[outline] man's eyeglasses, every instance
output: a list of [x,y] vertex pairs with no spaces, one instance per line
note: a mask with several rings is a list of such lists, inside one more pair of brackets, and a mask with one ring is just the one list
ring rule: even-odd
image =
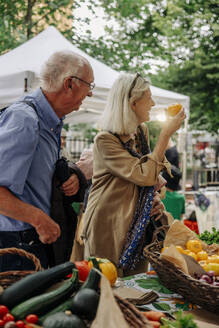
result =
[[89,87],[91,90],[94,89],[95,85],[96,84],[92,82],[90,83],[76,76],[71,76],[71,78],[73,78],[77,79],[82,82],[89,86]]
[[134,88],[138,78],[143,76],[140,75],[142,74],[137,73],[132,83],[128,94],[128,98],[130,99],[131,97],[131,93]]

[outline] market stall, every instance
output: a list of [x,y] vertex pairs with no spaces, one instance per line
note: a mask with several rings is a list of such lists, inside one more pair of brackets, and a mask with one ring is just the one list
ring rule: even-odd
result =
[[97,328],[104,327],[108,328],[123,327],[145,328],[160,327],[170,328],[175,327],[186,328],[190,327],[211,328],[217,327],[219,308],[219,244],[208,245],[203,242],[179,221],[174,221],[167,233],[163,244],[156,239],[149,245],[144,248],[144,256],[150,261],[154,270],[118,279],[114,264],[106,259],[99,259],[94,257],[74,263],[70,262],[42,271],[25,273],[25,278],[19,277],[16,282],[9,283],[15,276],[19,276],[20,272],[0,273],[0,283],[6,288],[0,292],[0,319],[1,327],[7,328],[12,327],[23,328],[36,327],[51,328],[55,327],[64,328],[86,327]]

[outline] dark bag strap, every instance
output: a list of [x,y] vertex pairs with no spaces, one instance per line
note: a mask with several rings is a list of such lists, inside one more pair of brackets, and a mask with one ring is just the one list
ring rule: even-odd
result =
[[141,126],[139,124],[138,129],[138,136],[137,134],[139,141],[140,146],[139,144],[141,154],[137,152],[131,148],[129,146],[128,142],[123,142],[120,137],[117,133],[114,133],[110,131],[109,132],[118,138],[120,142],[123,146],[132,156],[136,157],[141,158],[142,155],[146,155],[146,154],[150,153],[150,149],[147,142],[144,132]]
[[[24,103],[26,104],[34,109],[38,117],[38,113],[36,107],[31,101],[23,100],[19,102]],[[3,113],[6,109],[10,107],[11,106],[6,106],[8,107],[5,107],[1,109],[0,108],[0,113]]]

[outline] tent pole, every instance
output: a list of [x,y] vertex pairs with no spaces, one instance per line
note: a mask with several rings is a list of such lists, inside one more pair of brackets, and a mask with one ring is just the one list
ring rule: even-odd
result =
[[[187,114],[186,118],[184,122],[184,129],[183,133],[184,141],[184,147],[182,155],[182,191],[184,195],[185,193],[186,188],[186,184],[187,166],[187,141],[188,143],[187,137],[188,127],[189,113],[185,113]],[[189,103],[188,105],[188,111],[189,109]]]

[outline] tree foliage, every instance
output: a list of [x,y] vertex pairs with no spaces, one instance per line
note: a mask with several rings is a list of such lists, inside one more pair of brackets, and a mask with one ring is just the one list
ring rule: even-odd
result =
[[156,74],[151,75],[151,79],[154,85],[189,95],[191,99],[191,114],[190,123],[197,128],[216,132],[218,128],[219,103],[217,94],[218,86],[218,66],[219,6],[217,0],[140,0],[136,1],[130,0],[99,0],[100,5],[104,7],[106,18],[109,22],[113,18],[115,23],[106,28],[106,35],[97,39],[92,39],[88,31],[86,36],[82,38],[74,34],[73,40],[84,50],[114,68],[123,71],[137,71],[147,74],[156,69]]
[[73,0],[18,0],[14,1],[8,0],[0,0],[0,22],[1,20],[0,29],[0,55],[10,50],[29,39],[43,30],[50,25],[55,25],[68,39],[72,40],[72,29],[73,15],[72,11],[73,5]]

